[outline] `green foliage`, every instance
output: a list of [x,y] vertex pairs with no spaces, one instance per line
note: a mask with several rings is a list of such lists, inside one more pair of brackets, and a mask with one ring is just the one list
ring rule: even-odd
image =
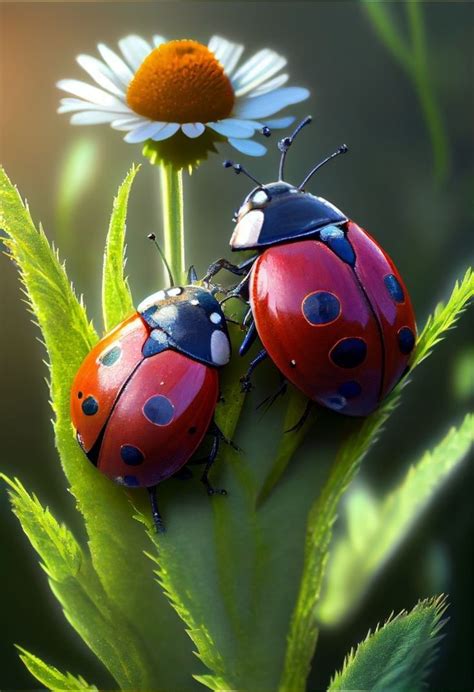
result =
[[[128,492],[110,482],[87,463],[74,438],[68,409],[72,380],[83,358],[98,338],[57,257],[41,231],[37,232],[17,192],[3,173],[0,182],[2,209],[0,223],[6,232],[9,251],[19,267],[26,292],[41,329],[49,355],[56,443],[70,488],[84,520],[88,544],[83,545],[16,481],[9,481],[14,510],[45,568],[53,591],[69,621],[122,689],[156,689],[185,692],[198,688],[197,681],[213,689],[292,690],[303,690],[317,635],[316,611],[339,501],[398,401],[405,382],[397,387],[378,411],[363,421],[336,420],[336,439],[342,439],[348,426],[352,432],[341,445],[325,485],[321,481],[326,462],[318,440],[318,463],[310,463],[316,454],[305,428],[292,438],[281,433],[297,421],[303,405],[302,397],[293,393],[286,410],[278,402],[265,419],[269,443],[263,446],[255,433],[255,400],[240,393],[239,377],[244,366],[236,356],[220,378],[224,402],[218,405],[215,418],[226,436],[239,442],[243,453],[223,444],[214,473],[214,482],[228,489],[229,495],[206,499],[198,484],[180,484],[179,499],[175,480],[160,486],[159,501],[169,532],[161,536],[153,532],[146,492]],[[132,169],[118,192],[110,225],[104,262],[103,307],[107,329],[125,317],[133,305],[123,269],[126,207],[136,169]],[[468,274],[446,307],[440,308],[422,334],[411,368],[420,363],[467,303],[474,289]],[[42,683],[54,688],[60,675],[37,660],[28,659],[28,666]],[[305,463],[299,464],[299,446],[305,437]],[[239,328],[231,326],[234,345],[241,339]],[[199,662],[192,654],[192,642],[196,645]],[[306,545],[298,539],[306,531]]]
[[371,0],[361,0],[362,5],[380,39],[394,58],[407,73],[415,88],[429,133],[433,152],[435,173],[438,181],[443,181],[449,172],[450,162],[449,146],[436,97],[434,91],[429,67],[428,50],[423,18],[423,5],[419,2],[409,2],[401,3],[406,14],[409,33],[408,40],[403,36],[393,17],[394,9],[391,3],[379,2]]
[[339,690],[368,690],[375,692],[386,690],[393,692],[403,692],[420,689],[423,684],[440,638],[439,633],[444,624],[442,617],[446,610],[446,605],[443,596],[433,599],[428,599],[417,604],[410,613],[404,612],[388,620],[382,628],[377,628],[373,634],[369,632],[366,639],[356,649],[351,651],[345,660],[343,670],[336,674],[329,687],[328,692]]
[[124,275],[125,263],[125,239],[126,221],[128,201],[132,185],[140,166],[132,166],[118,192],[113,204],[113,209],[105,248],[102,281],[102,299],[104,328],[107,333],[120,323],[125,317],[133,312],[134,306],[128,282]]
[[338,540],[332,548],[332,554],[325,580],[325,591],[318,609],[318,615],[321,622],[333,625],[341,620],[349,610],[355,607],[370,585],[374,577],[402,542],[410,533],[416,521],[448,477],[466,456],[473,443],[474,427],[474,416],[468,415],[458,429],[452,428],[431,452],[426,452],[419,462],[412,465],[402,483],[381,502],[375,499],[364,485],[354,490],[347,499],[347,534]]
[[[398,384],[379,409],[358,424],[358,428],[343,442],[324,487],[311,508],[307,526],[304,567],[298,596],[291,621],[281,688],[281,692],[303,689],[317,641],[318,632],[317,607],[329,554],[333,526],[337,516],[340,499],[359,470],[362,460],[378,438],[384,425],[399,402],[402,390],[407,383],[406,378]],[[472,270],[468,270],[460,284],[456,283],[448,303],[438,305],[433,315],[429,317],[419,339],[411,364],[411,372],[430,354],[432,349],[452,327],[474,295],[474,283]]]
[[416,365],[422,362],[432,351],[433,347],[443,339],[448,331],[454,326],[470,300],[474,297],[474,272],[470,267],[466,272],[461,282],[456,282],[449,300],[446,304],[439,303],[432,314],[428,319],[423,330],[420,335],[417,345],[414,358],[414,364]]
[[10,480],[5,474],[0,474],[1,478],[10,486],[9,494],[13,512],[19,520],[25,533],[36,551],[43,560],[43,567],[50,578],[59,582],[67,578],[76,577],[80,569],[83,557],[81,549],[77,541],[68,528],[63,524],[59,524],[47,508],[42,507],[37,497],[33,494],[29,494],[18,479]]
[[[0,176],[1,226],[7,234],[5,242],[12,258],[18,265],[29,303],[41,329],[49,357],[51,402],[55,416],[54,424],[56,444],[69,485],[84,519],[87,532],[90,564],[85,562],[95,598],[112,622],[121,623],[123,649],[116,655],[117,667],[109,660],[101,659],[119,683],[139,689],[160,685],[164,688],[178,684],[182,690],[193,689],[189,671],[194,668],[190,643],[176,616],[154,582],[148,559],[143,555],[148,543],[140,525],[133,519],[133,510],[126,492],[112,483],[87,462],[74,437],[70,419],[69,402],[72,380],[82,361],[97,340],[97,334],[87,319],[83,304],[76,297],[56,253],[50,246],[42,230],[37,231],[18,193],[2,170]],[[89,613],[85,606],[92,597],[67,583],[60,598],[71,624],[92,648],[91,639],[84,634],[82,612]],[[92,637],[100,640],[104,635],[96,618],[91,613],[89,625],[93,624]],[[168,637],[156,638],[156,631],[168,631]],[[121,640],[108,629],[108,638]],[[121,235],[115,224],[112,232]],[[125,679],[122,670],[125,665],[127,669]],[[122,195],[122,203],[126,204],[126,195]]]
[[52,666],[44,662],[39,658],[21,647],[17,647],[20,653],[20,657],[24,664],[33,676],[49,689],[54,691],[65,690],[87,690],[94,692],[98,689],[95,685],[90,685],[80,676],[76,677],[69,673],[64,674]]

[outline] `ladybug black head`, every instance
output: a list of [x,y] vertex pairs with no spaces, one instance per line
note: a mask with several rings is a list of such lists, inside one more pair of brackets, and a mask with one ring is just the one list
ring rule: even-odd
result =
[[237,224],[230,241],[231,250],[263,249],[268,246],[297,239],[313,234],[328,224],[339,225],[347,222],[347,217],[338,209],[328,201],[305,192],[304,187],[317,170],[334,157],[347,151],[347,146],[343,145],[335,152],[315,166],[297,187],[284,181],[284,167],[287,153],[295,138],[304,126],[311,122],[310,115],[300,123],[291,136],[283,139],[278,144],[281,154],[279,169],[279,180],[272,183],[262,184],[240,165],[229,161],[224,162],[225,167],[234,169],[236,173],[243,173],[258,184],[246,197],[236,215]]
[[149,337],[143,346],[143,355],[148,358],[166,349],[176,350],[193,359],[214,367],[224,366],[229,361],[231,351],[225,316],[218,301],[208,289],[194,285],[188,286],[173,286],[166,290],[161,290],[145,299],[136,309],[151,331]]

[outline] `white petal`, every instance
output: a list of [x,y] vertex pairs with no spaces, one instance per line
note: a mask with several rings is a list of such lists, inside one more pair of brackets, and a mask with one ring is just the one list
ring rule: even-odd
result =
[[213,36],[210,40],[208,46],[209,50],[214,53],[215,57],[223,65],[226,75],[230,76],[237,64],[244,49],[244,45],[233,43],[219,36]]
[[154,141],[161,141],[169,138],[175,134],[180,128],[180,124],[174,123],[168,123],[153,136],[152,139]]
[[228,140],[231,145],[240,152],[252,156],[262,156],[266,153],[267,149],[261,144],[250,139],[241,139],[229,138]]
[[206,123],[208,127],[218,133],[226,137],[247,138],[253,135],[257,126],[255,126],[244,120],[231,119],[230,118],[215,122]]
[[283,118],[267,120],[264,124],[271,129],[283,129],[288,127],[293,124],[296,118],[293,116],[288,116]]
[[121,114],[127,114],[134,115],[133,111],[125,104],[110,106],[106,106],[99,104],[90,103],[81,99],[71,98],[62,98],[60,101],[60,105],[57,112],[60,113],[64,113],[89,110],[89,111],[94,110],[110,112],[115,112],[117,118]]
[[68,79],[58,81],[57,87],[62,90],[70,93],[92,103],[103,106],[110,107],[111,110],[115,107],[122,107],[125,105],[116,97],[98,88],[78,80]]
[[129,131],[134,129],[141,124],[149,122],[148,119],[141,116],[134,117],[122,118],[115,119],[111,124],[111,128],[122,131]]
[[269,93],[254,97],[248,98],[237,104],[235,108],[235,113],[238,117],[249,118],[264,118],[277,112],[286,106],[300,102],[308,98],[309,92],[307,89],[299,87],[286,87]]
[[185,135],[190,138],[196,138],[203,134],[205,130],[205,126],[201,123],[187,123],[180,126],[182,130]]
[[104,111],[83,111],[72,115],[70,122],[73,125],[92,125],[105,123],[112,122],[117,116],[117,114]]
[[252,91],[247,94],[250,97],[258,96],[281,87],[288,81],[289,75],[285,73],[280,75],[279,75],[272,79],[261,84]]
[[98,49],[102,57],[107,64],[123,85],[127,87],[133,77],[133,73],[124,61],[114,52],[104,44],[98,44]]
[[143,142],[151,138],[163,128],[166,123],[155,121],[148,121],[128,133],[124,138],[125,141],[129,143],[138,143]]
[[158,47],[166,41],[166,39],[162,36],[158,35],[154,35],[153,38],[153,45],[155,48]]
[[120,40],[118,44],[125,59],[134,72],[138,69],[145,58],[149,55],[152,50],[150,44],[141,37],[137,35],[130,35]]
[[76,59],[78,63],[94,80],[99,85],[111,93],[121,98],[124,98],[124,90],[122,86],[110,69],[101,61],[91,56],[85,55],[79,55]]
[[235,74],[232,79],[232,83],[237,97],[255,88],[271,77],[283,68],[287,63],[286,59],[275,52],[268,49],[263,49],[246,62]]

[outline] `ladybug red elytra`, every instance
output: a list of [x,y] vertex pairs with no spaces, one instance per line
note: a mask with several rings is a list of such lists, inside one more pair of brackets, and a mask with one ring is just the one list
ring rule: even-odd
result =
[[228,161],[224,165],[248,176],[258,184],[245,199],[237,214],[237,223],[230,242],[233,251],[257,250],[257,254],[236,266],[223,259],[211,265],[205,278],[209,279],[223,268],[245,277],[228,295],[242,298],[251,304],[244,323],[250,325],[239,352],[245,354],[258,334],[263,346],[242,379],[244,389],[250,389],[250,375],[257,365],[269,356],[285,378],[298,388],[311,400],[336,411],[353,416],[364,416],[372,412],[403,375],[415,344],[416,325],[410,298],[401,278],[391,259],[370,235],[329,202],[304,191],[305,185],[317,170],[334,157],[347,151],[345,144],[314,168],[298,187],[283,181],[286,154],[295,137],[311,119],[308,115],[290,136],[278,142],[281,155],[278,182],[263,185],[238,164]]
[[[99,341],[84,360],[74,380],[71,395],[71,415],[78,442],[89,459],[100,471],[119,484],[129,487],[147,487],[150,493],[154,522],[158,530],[163,530],[163,523],[157,508],[156,495],[157,484],[178,472],[190,459],[207,433],[213,436],[213,444],[201,479],[210,494],[226,492],[212,488],[208,478],[209,470],[216,457],[220,440],[228,442],[212,420],[219,395],[218,369],[229,361],[231,349],[225,317],[218,302],[210,290],[194,285],[172,287],[151,295],[138,306],[137,311]],[[193,267],[188,278],[193,281],[196,277]]]

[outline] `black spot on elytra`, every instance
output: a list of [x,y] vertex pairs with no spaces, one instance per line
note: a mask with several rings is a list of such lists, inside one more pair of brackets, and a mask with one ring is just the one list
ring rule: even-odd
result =
[[333,363],[342,368],[353,368],[362,364],[367,355],[367,347],[366,343],[362,338],[354,337],[346,337],[348,338],[341,339],[333,348],[330,353],[330,357]]
[[413,332],[410,328],[405,326],[401,328],[398,332],[398,341],[400,350],[403,354],[408,355],[413,350],[415,343],[415,336]]
[[146,418],[152,423],[156,425],[167,425],[172,421],[174,414],[174,408],[170,400],[166,397],[162,395],[156,395],[147,400],[143,408],[143,412]]
[[96,399],[92,396],[88,396],[82,403],[81,407],[84,414],[88,416],[91,416],[96,414],[99,408],[99,405]]
[[144,462],[145,458],[142,452],[136,446],[128,444],[121,446],[120,455],[122,459],[125,464],[134,466],[142,464]]
[[395,275],[391,274],[384,277],[384,283],[390,295],[394,301],[398,303],[402,303],[405,298],[403,289],[400,283]]
[[337,297],[329,292],[323,291],[319,291],[306,296],[302,305],[303,314],[311,325],[323,325],[334,321],[340,315],[340,303]]

